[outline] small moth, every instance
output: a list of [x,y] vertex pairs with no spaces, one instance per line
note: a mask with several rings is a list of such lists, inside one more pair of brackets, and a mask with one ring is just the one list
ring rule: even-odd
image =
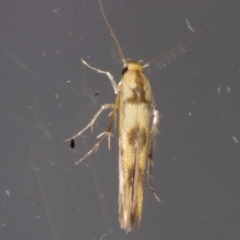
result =
[[83,132],[92,127],[96,120],[103,110],[111,108],[112,110],[109,116],[110,120],[106,131],[98,136],[98,142],[79,160],[74,164],[78,164],[91,154],[92,152],[97,150],[102,141],[108,137],[108,146],[110,149],[110,143],[111,129],[118,112],[119,146],[119,196],[118,200],[119,206],[119,219],[120,225],[127,233],[131,231],[135,223],[139,226],[141,218],[143,199],[143,184],[145,168],[147,162],[147,171],[148,185],[155,198],[160,201],[152,186],[152,168],[153,162],[152,153],[155,142],[155,137],[158,132],[157,127],[160,117],[157,110],[155,108],[155,104],[150,84],[148,79],[143,72],[143,68],[147,67],[154,62],[159,62],[163,68],[170,59],[175,59],[177,53],[183,53],[185,46],[194,40],[194,39],[203,28],[204,22],[199,28],[197,32],[187,41],[165,52],[149,62],[142,64],[142,61],[136,62],[130,61],[125,58],[117,38],[104,12],[102,1],[99,0],[100,7],[103,18],[115,42],[123,64],[122,77],[119,83],[117,84],[110,72],[104,71],[91,66],[81,58],[82,63],[91,69],[107,76],[112,84],[116,97],[115,103],[102,105],[100,109],[95,115],[88,125],[75,135],[65,140],[71,142],[71,146],[74,146],[74,139],[82,134]]

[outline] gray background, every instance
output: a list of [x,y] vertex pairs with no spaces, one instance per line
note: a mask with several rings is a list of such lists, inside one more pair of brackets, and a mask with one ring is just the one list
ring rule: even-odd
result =
[[114,102],[115,96],[107,78],[84,67],[79,61],[82,57],[94,66],[111,71],[116,79],[120,78],[122,65],[112,50],[114,43],[100,13],[98,2],[93,0],[83,1],[22,1],[2,0],[1,4],[0,23],[0,173],[0,239],[169,239],[174,240],[179,239],[240,239],[239,194],[239,145],[233,137],[240,141],[239,120],[239,111],[240,73],[239,56],[240,30],[239,1],[186,1],[182,0],[144,1],[118,1],[104,0],[104,5],[107,16],[124,50],[125,56],[135,60],[143,59],[147,61],[164,51],[188,39],[192,34],[186,23],[186,18],[195,30],[204,21],[206,25],[202,32],[193,43],[186,48],[187,53],[179,57],[162,71],[146,72],[152,86],[157,108],[163,117],[159,126],[160,134],[156,138],[157,145],[154,155],[154,188],[164,202],[157,203],[145,184],[144,204],[141,224],[139,230],[127,235],[119,228],[117,208],[118,182],[118,155],[117,132],[113,135],[111,151],[107,151],[107,142],[103,143],[97,154],[93,154],[78,166],[73,165],[92,145],[96,141],[95,137],[105,129],[108,121],[107,112],[100,117],[95,126],[93,136],[90,130],[76,141],[76,150],[70,149],[69,144],[62,141],[84,127],[102,104]]

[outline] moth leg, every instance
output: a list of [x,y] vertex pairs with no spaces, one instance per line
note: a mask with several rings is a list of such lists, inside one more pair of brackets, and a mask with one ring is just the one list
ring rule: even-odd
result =
[[81,58],[82,63],[91,69],[98,72],[99,73],[107,75],[107,76],[109,79],[113,87],[115,93],[116,95],[119,91],[118,87],[115,81],[113,76],[112,76],[110,72],[104,71],[94,67],[90,66],[87,62],[82,59]]
[[102,111],[107,109],[110,108],[114,108],[114,104],[105,104],[101,106],[99,110],[94,116],[87,126],[85,127],[79,132],[73,136],[69,138],[64,140],[66,142],[71,141],[73,139],[77,138],[79,136],[89,128],[91,127],[91,130],[93,126],[98,117],[101,113]]
[[[93,147],[80,159],[76,162],[75,163],[76,166],[78,164],[90,155],[93,151],[97,151],[98,148],[102,142],[107,136],[108,140],[108,148],[110,148],[110,143],[111,131],[112,125],[114,122],[116,116],[116,112],[118,108],[119,100],[119,93],[116,98],[116,100],[114,104],[107,104],[108,106],[113,108],[113,110],[110,114],[109,116],[110,118],[108,126],[105,132],[101,133],[97,138],[99,138],[99,141],[93,145]],[[97,119],[94,117],[92,121],[94,122]],[[98,116],[97,113],[95,116]],[[99,111],[100,112],[101,108]]]
[[159,197],[157,195],[152,185],[152,179],[153,179],[152,175],[153,159],[152,154],[155,142],[155,137],[158,132],[157,127],[158,122],[159,124],[159,116],[158,111],[154,110],[153,111],[153,120],[151,129],[149,138],[149,142],[148,159],[147,174],[148,182],[148,186],[156,200],[161,201]]
[[107,130],[98,136],[97,138],[99,138],[99,141],[96,143],[94,145],[83,157],[76,162],[75,161],[75,165],[79,164],[81,162],[90,155],[93,151],[97,151],[100,145],[105,138],[108,137],[108,141],[110,144],[111,130],[112,129],[107,129]]

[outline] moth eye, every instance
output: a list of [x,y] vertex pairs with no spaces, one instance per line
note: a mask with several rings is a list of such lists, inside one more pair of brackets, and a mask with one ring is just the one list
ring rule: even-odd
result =
[[122,71],[122,76],[128,71],[128,67],[124,67]]

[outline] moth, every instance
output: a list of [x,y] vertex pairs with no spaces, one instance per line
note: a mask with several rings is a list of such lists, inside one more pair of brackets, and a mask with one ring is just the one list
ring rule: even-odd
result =
[[147,164],[147,176],[149,188],[156,199],[160,201],[152,186],[152,173],[153,159],[152,154],[155,143],[155,137],[158,132],[157,126],[160,120],[160,116],[156,108],[149,80],[144,74],[143,69],[147,67],[154,62],[158,62],[163,67],[171,60],[175,59],[176,55],[184,53],[184,47],[193,41],[202,29],[205,23],[202,23],[196,33],[187,41],[163,53],[147,63],[143,64],[142,61],[136,62],[130,61],[125,58],[117,38],[104,12],[102,1],[99,0],[100,9],[104,20],[116,45],[123,64],[122,77],[119,83],[117,84],[110,72],[104,71],[100,69],[90,66],[85,60],[81,59],[82,63],[91,69],[101,74],[105,74],[109,79],[116,95],[115,103],[111,104],[103,104],[88,125],[75,135],[64,141],[71,141],[71,145],[74,146],[74,139],[81,135],[85,131],[93,126],[99,115],[105,110],[111,108],[112,110],[109,116],[109,123],[107,129],[97,137],[99,139],[97,143],[79,160],[74,164],[79,164],[94,151],[96,151],[103,140],[108,138],[108,146],[110,149],[110,139],[112,126],[117,114],[118,116],[119,150],[119,195],[118,199],[119,207],[119,220],[121,228],[127,232],[130,232],[135,224],[139,226],[141,219],[143,200],[143,186],[145,169]]

